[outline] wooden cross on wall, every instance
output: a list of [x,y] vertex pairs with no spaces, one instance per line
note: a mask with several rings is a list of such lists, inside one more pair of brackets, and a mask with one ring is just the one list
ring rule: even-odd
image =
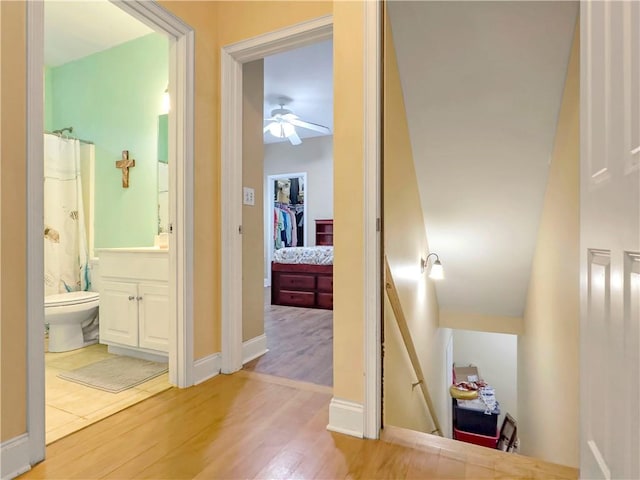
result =
[[125,149],[122,153],[122,159],[115,162],[116,164],[116,168],[120,168],[122,171],[122,188],[129,188],[129,169],[135,167],[135,159],[129,159],[129,151]]

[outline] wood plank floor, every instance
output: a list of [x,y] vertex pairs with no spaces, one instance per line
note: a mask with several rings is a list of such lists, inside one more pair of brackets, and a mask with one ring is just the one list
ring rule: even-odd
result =
[[265,332],[269,351],[264,355],[246,364],[243,369],[281,377],[328,386],[332,386],[333,374],[333,311],[327,310],[270,305],[270,288],[265,288]]
[[242,371],[230,376],[220,375],[200,385],[184,390],[173,388],[58,441],[47,447],[47,459],[22,476],[23,479],[232,479],[319,478],[328,479],[351,478],[434,478],[465,479],[469,478],[560,479],[578,478],[575,470],[531,459],[415,432],[390,429],[382,440],[363,440],[327,431],[330,388]]

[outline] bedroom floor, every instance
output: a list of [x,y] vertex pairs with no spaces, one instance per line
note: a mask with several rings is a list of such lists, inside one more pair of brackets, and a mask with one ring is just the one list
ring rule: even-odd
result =
[[265,329],[268,353],[246,364],[243,369],[257,372],[321,385],[332,386],[333,374],[332,362],[333,356],[333,312],[329,310],[270,305],[270,287],[265,289]]

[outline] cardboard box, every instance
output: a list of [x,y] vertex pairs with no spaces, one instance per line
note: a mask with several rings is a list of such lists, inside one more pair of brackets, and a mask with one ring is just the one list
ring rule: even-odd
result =
[[[463,382],[478,381],[476,380],[482,379],[479,375],[477,367],[473,366],[454,366],[454,383]],[[472,377],[475,376],[475,380],[470,380],[469,377]]]

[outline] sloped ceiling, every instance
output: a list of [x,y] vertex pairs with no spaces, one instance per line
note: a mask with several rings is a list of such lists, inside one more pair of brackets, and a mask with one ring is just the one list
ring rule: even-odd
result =
[[438,254],[445,269],[445,279],[438,282],[436,287],[440,309],[493,315],[522,316],[525,302],[558,115],[578,8],[575,2],[394,2],[388,7],[399,67],[419,188],[430,250]]

